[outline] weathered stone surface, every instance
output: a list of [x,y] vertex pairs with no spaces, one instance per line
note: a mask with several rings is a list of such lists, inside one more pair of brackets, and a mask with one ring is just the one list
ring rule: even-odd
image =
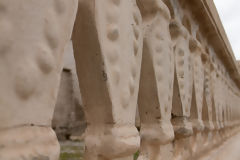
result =
[[9,129],[0,130],[0,159],[3,160],[58,160],[60,149],[57,138],[53,130],[49,127],[24,126],[20,126],[22,127],[17,127]]
[[140,70],[142,50],[141,16],[135,1],[116,1],[112,0],[86,1],[81,0],[79,3],[79,8],[73,34],[73,42],[75,58],[77,62],[77,71],[79,78],[79,84],[81,91],[86,118],[88,125],[85,135],[86,151],[85,158],[91,160],[91,159],[100,158],[112,159],[122,157],[127,157],[136,152],[140,144],[140,138],[137,130],[135,126],[135,115],[137,103],[138,87],[140,74]]
[[[43,0],[39,1],[7,0],[0,0],[0,7],[0,142],[0,159],[9,160],[58,160],[59,146],[54,131],[50,128],[57,96],[63,64],[63,52],[72,37],[77,73],[65,68],[73,75],[78,74],[78,84],[74,77],[68,76],[66,85],[69,90],[68,94],[59,94],[59,98],[63,97],[70,100],[63,102],[74,108],[74,99],[82,98],[83,109],[86,117],[87,128],[84,134],[85,144],[84,160],[129,160],[133,158],[133,154],[137,152],[140,160],[156,160],[160,159],[173,160],[199,159],[211,150],[222,145],[225,140],[239,132],[240,76],[237,64],[215,8],[211,0],[95,0]],[[66,112],[61,116],[56,116],[53,122],[57,127],[56,120],[60,126],[72,125],[71,109],[57,106],[56,113]],[[135,123],[137,107],[139,112],[138,132]],[[81,92],[73,90],[79,85]],[[77,119],[82,114],[76,114],[73,119]]]
[[60,74],[62,69],[63,53],[66,43],[70,41],[75,16],[77,9],[77,0],[62,1],[48,0],[37,1],[11,0],[1,0],[0,5],[0,35],[0,106],[0,146],[8,146],[0,149],[0,159],[8,160],[15,159],[22,160],[20,159],[29,160],[35,159],[58,160],[59,146],[54,132],[50,128],[60,80]]

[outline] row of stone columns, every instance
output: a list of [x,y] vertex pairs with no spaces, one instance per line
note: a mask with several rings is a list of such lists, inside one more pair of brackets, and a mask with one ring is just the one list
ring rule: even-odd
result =
[[[228,75],[224,66],[214,50],[198,28],[198,24],[175,0],[86,0],[32,0],[27,2],[23,0],[0,0],[0,89],[0,159],[9,160],[24,160],[28,159],[51,160],[58,160],[59,146],[55,134],[51,128],[51,123],[62,66],[62,57],[65,45],[72,37],[77,70],[87,125],[85,136],[85,160],[129,160],[136,151],[140,151],[139,160],[177,159],[176,160],[198,157],[200,152],[216,146],[225,138],[231,135],[233,129],[238,123],[240,111],[238,105],[240,100],[238,88]],[[139,133],[135,126],[136,107],[138,106],[141,124]]]

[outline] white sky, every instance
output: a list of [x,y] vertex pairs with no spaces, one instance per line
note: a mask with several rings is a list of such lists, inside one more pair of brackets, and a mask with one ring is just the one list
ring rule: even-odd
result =
[[235,56],[239,61],[240,59],[240,0],[214,0],[214,2],[217,8],[221,19],[223,24],[229,40],[232,46]]

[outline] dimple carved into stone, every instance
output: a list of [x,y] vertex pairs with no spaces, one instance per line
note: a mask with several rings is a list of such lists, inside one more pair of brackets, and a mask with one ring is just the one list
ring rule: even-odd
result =
[[130,97],[130,91],[125,89],[123,89],[121,96],[121,103],[124,108],[128,108],[127,107],[129,103]]
[[180,56],[184,56],[184,52],[181,48],[178,53]]
[[184,88],[184,84],[182,83],[179,85],[181,90],[182,89]]
[[136,56],[138,53],[138,43],[135,39],[134,41],[134,55]]
[[160,58],[159,57],[156,61],[157,66],[161,66],[162,64],[162,59]]
[[65,0],[54,0],[55,8],[57,12],[57,13],[61,14],[65,12],[66,8]]
[[118,85],[120,81],[120,73],[119,68],[114,68],[114,69],[112,73],[113,81],[115,85]]
[[3,13],[7,11],[7,9],[6,5],[4,5],[1,1],[0,3],[0,13]]
[[53,33],[48,32],[47,34],[46,32],[46,36],[49,46],[53,49],[54,49],[58,47],[58,40],[54,35]]
[[108,30],[107,37],[112,41],[114,41],[118,39],[119,37],[119,30],[117,26],[115,25],[111,25],[109,29]]
[[[171,91],[173,87],[172,83],[169,83],[169,88]],[[169,79],[171,79],[170,77]],[[169,96],[171,96],[170,94]]]
[[156,48],[156,52],[159,53],[161,53],[163,49],[162,48],[161,46],[157,46]]
[[168,95],[168,102],[171,102],[172,98],[171,95]]
[[37,74],[37,72],[35,68],[34,64],[30,63],[26,64],[22,64],[16,71],[15,80],[15,90],[17,94],[21,99],[25,99],[25,100],[29,98],[34,92],[36,88],[37,78],[36,72]]
[[120,1],[122,0],[112,0],[113,3],[118,6],[120,5]]
[[136,66],[132,66],[131,71],[132,77],[135,79],[137,75],[137,73]]
[[114,13],[112,10],[110,11],[106,14],[107,21],[113,23],[114,23],[118,22],[119,18],[119,17],[118,13],[119,15],[118,11],[115,10]]
[[178,64],[181,66],[185,65],[184,64],[184,60],[182,59],[178,61],[180,62]]
[[184,78],[184,71],[183,70],[179,70],[178,74],[180,78]]
[[134,23],[135,21],[136,25],[139,25],[140,24],[139,19],[139,17],[137,13],[133,13]]
[[40,50],[36,52],[39,54],[36,55],[37,61],[37,63],[41,71],[46,74],[50,73],[54,68],[55,67],[55,63],[54,58],[51,52],[51,51],[46,48],[43,47],[38,49]]
[[161,73],[158,73],[157,75],[157,79],[159,82],[162,81],[163,77]]
[[13,40],[12,37],[13,36],[9,36],[12,34],[12,26],[10,22],[8,21],[10,20],[1,19],[0,22],[0,36],[1,34],[0,43],[0,55],[2,55],[8,52],[10,49],[12,45]]
[[56,49],[59,45],[59,35],[61,34],[59,28],[59,26],[55,24],[59,24],[56,21],[56,16],[52,13],[50,14],[49,15],[49,19],[48,17],[45,21],[45,26],[44,31],[46,39],[50,48],[52,49]]
[[158,40],[163,40],[163,38],[160,33],[161,32],[156,32],[156,34],[155,35]]
[[110,51],[108,54],[108,59],[110,63],[114,64],[118,61],[119,57],[119,54],[117,50],[112,50],[114,51]]
[[131,77],[129,85],[130,94],[133,95],[135,90],[134,81]]
[[139,37],[139,32],[138,28],[134,26],[133,28],[135,39],[136,37],[136,41]]

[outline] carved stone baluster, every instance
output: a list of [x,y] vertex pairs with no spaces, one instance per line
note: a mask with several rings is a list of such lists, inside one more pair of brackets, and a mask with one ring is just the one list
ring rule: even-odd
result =
[[214,129],[213,120],[213,104],[212,99],[213,101],[213,96],[211,91],[212,87],[211,82],[211,66],[209,58],[209,55],[205,53],[202,54],[202,58],[204,65],[204,87],[203,106],[203,115],[202,113],[204,125],[205,126],[203,134],[204,142],[204,149],[207,150],[207,148],[211,146],[212,136],[212,130]]
[[[234,126],[237,128],[235,129],[239,128],[239,121],[240,123],[239,118],[240,110],[238,106],[239,106],[239,102],[240,102],[239,100],[238,91],[235,87],[234,90],[234,98],[233,103],[234,101],[233,108],[233,112]],[[236,130],[236,131],[240,131],[238,130],[240,129]]]
[[219,130],[221,129],[220,120],[220,110],[221,104],[219,95],[220,89],[219,90],[220,86],[219,81],[219,76],[216,66],[215,68],[213,63],[212,77],[211,81],[212,79],[213,93],[213,101],[214,101],[213,105],[214,113],[213,111],[214,116],[213,114],[214,120],[214,128],[215,126],[213,137],[214,139],[214,143],[217,144],[219,143],[221,139],[220,138]]
[[214,95],[217,109],[218,121],[219,126],[218,131],[218,136],[216,137],[218,140],[218,144],[222,141],[223,133],[222,134],[223,126],[223,107],[222,90],[222,83],[220,67],[217,65],[215,65],[219,67],[216,67],[216,76],[214,90]]
[[196,154],[196,151],[199,151],[199,147],[201,147],[200,143],[202,143],[202,138],[201,131],[203,131],[204,127],[204,125],[202,119],[203,96],[204,86],[204,70],[203,66],[202,57],[201,58],[203,51],[201,44],[197,40],[192,37],[189,42],[189,46],[191,53],[191,62],[193,74],[193,96],[191,109],[191,113],[190,117],[194,131],[194,135],[192,137],[192,154]]
[[231,102],[230,98],[231,94],[231,90],[229,86],[229,84],[227,81],[227,87],[226,85],[227,90],[226,101],[227,106],[226,104],[226,110],[227,116],[226,114],[227,120],[226,118],[227,122],[227,137],[225,138],[229,138],[231,135]]
[[193,97],[195,100],[195,104],[193,103],[191,110],[192,111],[191,114],[190,118],[192,119],[192,125],[194,130],[198,131],[202,131],[204,128],[203,122],[202,119],[202,114],[203,98],[204,80],[204,70],[202,60],[202,49],[201,45],[197,40],[193,39],[191,39],[190,42],[190,50],[192,53],[192,57],[191,61],[193,68],[193,78],[194,82],[193,87]]
[[189,123],[191,103],[193,83],[192,82],[192,75],[191,60],[189,48],[189,33],[184,27],[178,20],[175,19],[170,22],[170,29],[172,38],[175,44],[174,46],[175,68],[174,89],[173,100],[172,119],[172,123],[173,123],[176,141],[175,148],[175,154],[174,152],[175,159],[183,158],[189,154],[189,150],[184,150],[181,146],[185,145],[189,147],[190,151],[190,145],[188,137],[193,134],[192,126],[190,122]]
[[234,90],[234,88],[232,88],[232,120],[233,134],[235,133],[235,128],[237,125],[236,117],[237,111],[236,106],[235,108],[236,102],[236,96]]
[[75,54],[77,69],[86,118],[88,124],[85,136],[86,151],[85,156],[85,160],[111,160],[116,158],[127,159],[131,159],[133,155],[138,149],[140,145],[140,139],[139,134],[135,126],[135,116],[137,101],[142,51],[141,15],[134,0],[80,0],[78,12],[73,34],[73,43]]
[[225,125],[224,127],[224,117],[225,103],[224,88],[223,76],[221,71],[219,71],[219,86],[220,88],[219,93],[220,107],[221,105],[220,110],[220,119],[221,129],[224,129]]
[[34,160],[32,159],[58,160],[60,148],[55,134],[51,127],[51,123],[57,96],[60,77],[62,70],[62,59],[65,46],[70,39],[77,7],[77,0],[42,0],[38,1],[12,0],[1,0],[0,5],[0,89],[0,160]]
[[232,135],[235,134],[236,122],[236,113],[237,111],[235,107],[236,103],[236,99],[234,91],[234,85],[231,86],[232,91],[232,95],[231,99],[232,103],[231,109],[231,113],[232,117],[231,115],[232,125]]
[[227,83],[227,89],[228,93],[226,99],[227,97],[227,124],[230,129],[231,126],[231,98],[230,100],[231,96],[231,89],[228,82]]
[[[174,131],[170,121],[171,117],[172,99],[173,90],[174,62],[171,39],[169,30],[170,16],[169,10],[162,0],[138,0],[138,4],[143,18],[144,42],[143,49],[143,58],[142,63],[140,84],[138,101],[141,124],[141,149],[139,160],[157,160],[167,152],[171,155],[171,146],[167,145],[174,137]],[[164,147],[169,149],[164,151]]]
[[226,83],[224,77],[224,76],[223,74],[222,81],[222,86],[223,84],[222,88],[223,86],[222,90],[222,94],[223,106],[223,127],[224,125],[223,132],[223,139],[226,140],[228,129],[227,113],[227,95],[224,94],[228,94],[228,89],[227,91]]
[[229,115],[230,127],[232,131],[233,127],[233,105],[234,107],[233,96],[234,96],[233,93],[232,89],[232,85],[230,82],[229,87],[229,91],[230,89],[229,94],[229,98],[228,96],[230,104],[229,105],[230,109],[229,110],[230,114],[229,112],[230,117]]
[[186,30],[177,20],[173,20],[170,25],[171,34],[175,44],[174,46],[175,66],[174,97],[173,101],[172,118],[172,122],[174,126],[175,134],[177,138],[187,137],[193,134],[191,122],[189,122],[190,112],[192,91],[192,84],[191,79],[192,81],[191,71],[192,73],[190,62],[191,64],[190,58],[190,54],[188,46],[188,35]]
[[218,91],[219,87],[219,82],[217,76],[217,68],[215,62],[216,64],[216,55],[213,48],[210,45],[208,48],[209,53],[210,65],[210,83],[211,89],[210,91],[212,95],[212,114],[213,122],[214,126],[213,135],[212,145],[216,145],[219,140],[219,131],[220,127],[219,120],[219,101],[218,97],[219,93]]

